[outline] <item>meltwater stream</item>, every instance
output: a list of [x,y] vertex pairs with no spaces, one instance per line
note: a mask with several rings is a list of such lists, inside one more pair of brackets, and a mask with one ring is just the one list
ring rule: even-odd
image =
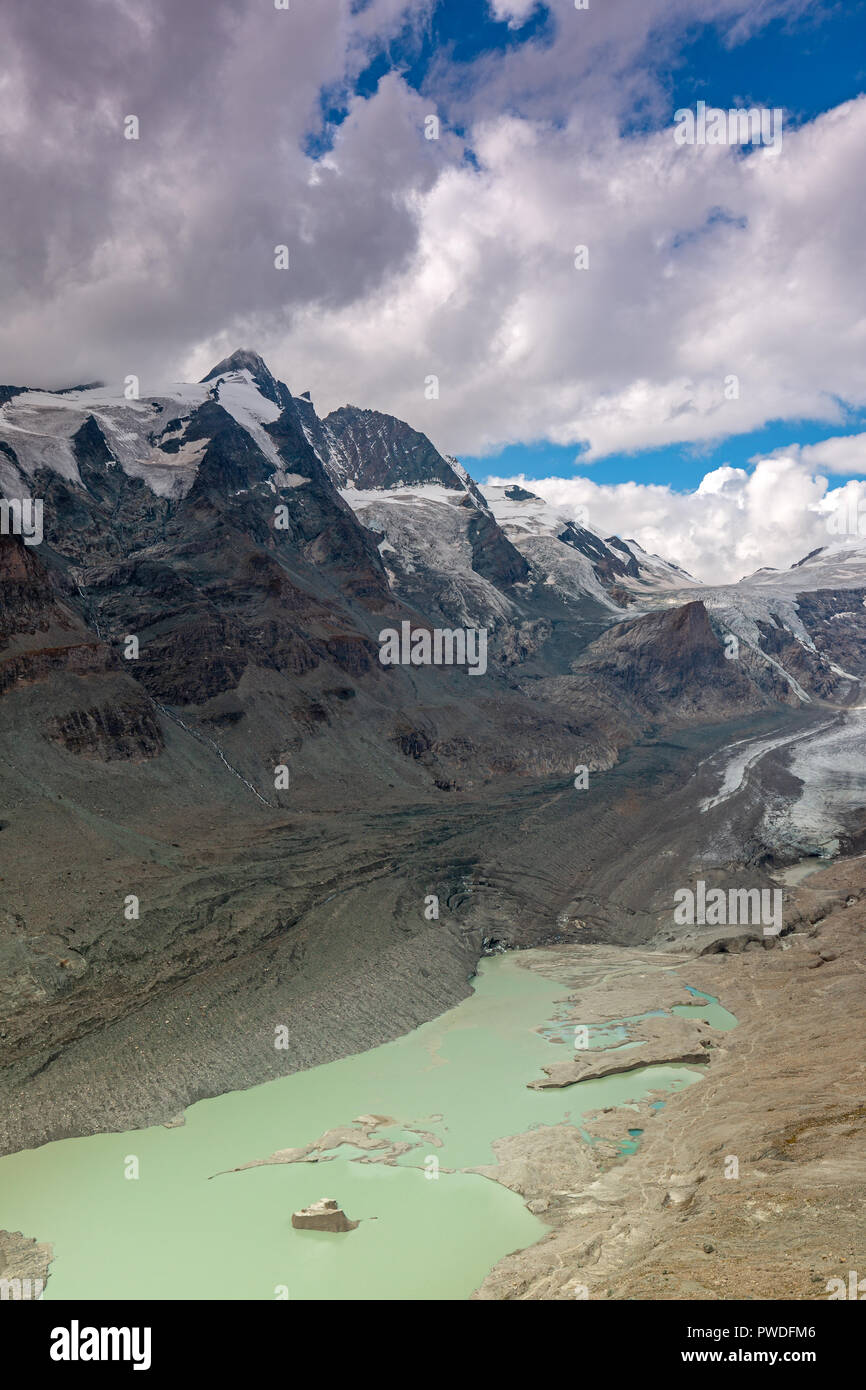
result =
[[[547,1230],[517,1195],[483,1176],[458,1170],[493,1163],[492,1141],[542,1125],[571,1122],[583,1129],[582,1116],[589,1111],[684,1087],[700,1079],[699,1070],[675,1065],[653,1066],[559,1090],[533,1091],[526,1084],[561,1054],[539,1030],[555,1013],[564,987],[504,956],[484,961],[471,996],[449,1012],[392,1043],[249,1089],[200,1102],[187,1109],[185,1125],[59,1141],[0,1159],[0,1227],[53,1243],[55,1256],[44,1297],[148,1299],[450,1299],[467,1297],[503,1255],[536,1242]],[[368,1114],[393,1117],[395,1123],[376,1133],[416,1144],[392,1166],[359,1161],[359,1150],[342,1146],[320,1161],[226,1170],[316,1140],[327,1131]],[[346,1235],[294,1230],[290,1213],[322,1197],[334,1197],[359,1227]],[[716,1004],[699,995],[696,1012]]]

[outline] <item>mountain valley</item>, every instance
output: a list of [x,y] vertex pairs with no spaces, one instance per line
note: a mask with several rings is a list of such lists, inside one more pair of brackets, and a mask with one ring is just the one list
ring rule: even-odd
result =
[[[714,886],[773,887],[785,866],[854,854],[863,847],[861,683],[866,675],[866,547],[837,542],[784,572],[761,571],[733,586],[707,586],[631,541],[599,534],[521,487],[481,487],[419,432],[385,414],[346,406],[320,420],[308,395],[294,396],[253,352],[241,351],[220,362],[203,380],[137,399],[96,384],[55,393],[0,387],[0,484],[7,499],[41,498],[45,537],[0,536],[0,1009],[2,1153],[74,1136],[168,1123],[193,1102],[353,1055],[409,1032],[469,995],[479,960],[504,950],[653,951],[722,956],[772,946],[752,924],[683,932],[673,921],[674,890],[699,876]],[[415,629],[486,631],[490,659],[482,679],[457,666],[381,664],[380,633],[407,623]],[[488,1283],[482,1296],[537,1296],[522,1273],[517,1294]]]

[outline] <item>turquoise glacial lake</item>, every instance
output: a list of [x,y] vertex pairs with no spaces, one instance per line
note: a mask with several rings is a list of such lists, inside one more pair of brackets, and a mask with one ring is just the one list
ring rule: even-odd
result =
[[[500,1258],[541,1238],[548,1228],[527,1210],[520,1197],[482,1175],[458,1171],[494,1162],[493,1141],[539,1126],[570,1122],[584,1131],[583,1114],[601,1107],[638,1101],[653,1091],[675,1091],[700,1080],[700,1070],[671,1065],[649,1067],[559,1090],[531,1091],[526,1084],[564,1054],[540,1031],[567,990],[505,956],[482,961],[473,994],[453,1009],[394,1042],[308,1071],[197,1103],[186,1110],[186,1124],[60,1141],[0,1159],[0,1227],[53,1243],[55,1255],[44,1299],[460,1299],[468,1297]],[[328,1130],[373,1113],[395,1121],[378,1134],[419,1144],[391,1166],[359,1161],[359,1150],[344,1145],[317,1163],[276,1164],[237,1172],[224,1171],[316,1140]],[[334,1197],[359,1227],[346,1234],[300,1231],[291,1227],[291,1213],[322,1197]],[[702,994],[689,1009],[724,1027],[733,1018]],[[617,1028],[595,1044],[616,1041]]]

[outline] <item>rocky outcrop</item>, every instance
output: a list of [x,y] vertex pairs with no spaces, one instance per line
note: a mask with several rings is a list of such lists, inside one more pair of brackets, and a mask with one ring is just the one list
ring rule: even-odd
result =
[[34,1239],[25,1237],[21,1232],[0,1231],[0,1300],[23,1301],[32,1301],[40,1299],[49,1276],[49,1269],[53,1259],[53,1246],[48,1243],[39,1243]]
[[342,488],[348,485],[360,490],[393,488],[427,484],[434,484],[459,492],[465,491],[466,481],[455,470],[454,466],[438,452],[427,436],[398,419],[377,411],[345,405],[332,412],[322,421],[324,445],[327,451],[324,461],[330,475],[337,486]]
[[530,566],[526,560],[507,538],[489,513],[474,508],[469,520],[467,533],[472,552],[472,568],[479,574],[490,580],[500,587],[526,582],[530,574]]
[[796,600],[798,614],[818,649],[827,660],[858,677],[866,677],[866,587],[841,591],[821,590],[809,593],[797,593]]
[[696,600],[678,607],[665,609],[613,626],[586,649],[573,667],[579,688],[609,699],[616,708],[629,710],[639,719],[649,716],[668,722],[693,722],[726,717],[760,707],[766,701],[741,669],[737,661],[727,659],[723,645],[711,625],[704,603]]
[[356,1229],[360,1223],[348,1219],[336,1200],[323,1198],[307,1207],[292,1214],[292,1226],[296,1229],[342,1233]]
[[25,689],[40,694],[29,705],[42,738],[70,752],[103,761],[136,761],[157,756],[165,747],[157,713],[146,692],[124,670],[118,654],[88,630],[66,597],[61,597],[41,559],[15,537],[0,537],[0,698]]
[[600,582],[609,589],[625,576],[640,579],[640,569],[634,556],[615,538],[604,541],[585,528],[573,522],[568,522],[557,536],[558,540],[578,551],[589,559]]

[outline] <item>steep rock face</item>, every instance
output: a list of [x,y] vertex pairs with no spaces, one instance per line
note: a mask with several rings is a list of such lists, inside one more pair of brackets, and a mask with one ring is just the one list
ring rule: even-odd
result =
[[591,561],[594,571],[600,582],[609,588],[625,577],[640,579],[640,571],[636,560],[617,537],[605,542],[591,532],[573,522],[568,522],[557,536],[559,541],[572,547]]
[[798,593],[795,600],[799,616],[819,652],[830,662],[860,678],[866,677],[866,585],[862,587],[842,591],[820,590],[809,593]]
[[472,569],[500,587],[526,582],[530,576],[530,565],[505,536],[488,511],[474,510],[469,518],[467,534],[472,551]]
[[352,406],[345,406],[334,411],[321,422],[328,447],[327,468],[336,485],[341,488],[352,486],[360,490],[387,489],[428,484],[435,484],[456,491],[465,491],[465,478],[460,477],[452,464],[441,455],[425,435],[392,416]]
[[[142,688],[126,675],[116,654],[84,627],[72,609],[58,596],[40,559],[14,537],[0,537],[0,697],[15,691],[38,690],[39,699],[31,698],[32,720],[43,738],[64,749],[103,761],[136,761],[157,756],[164,746],[154,707]],[[16,718],[21,719],[21,710],[16,704]]]
[[[829,660],[815,649],[808,647],[796,638],[780,619],[772,615],[767,619],[755,619],[760,635],[758,644],[761,651],[775,661],[796,680],[799,686],[812,695],[825,699],[831,699],[850,690],[851,684],[838,670],[834,671]],[[774,691],[777,698],[784,698],[781,691]]]
[[290,509],[291,524],[298,527],[297,535],[302,537],[308,558],[317,565],[328,565],[340,574],[344,592],[376,609],[383,606],[390,597],[384,569],[375,538],[357,522],[351,509],[343,501],[306,438],[299,413],[293,403],[292,408],[284,410],[277,421],[268,428],[287,471],[307,480],[306,484],[299,482],[293,487]]
[[34,634],[47,631],[53,621],[60,625],[71,625],[69,618],[62,615],[57,608],[54,594],[48,575],[32,550],[14,536],[0,536],[0,589],[3,599],[0,609],[0,647],[7,647],[14,634]]
[[657,612],[612,627],[588,648],[575,664],[575,673],[580,689],[590,685],[593,690],[621,704],[636,717],[649,716],[667,721],[720,718],[760,706],[764,701],[736,661],[726,659],[723,646],[711,626],[704,603],[695,600],[680,607]]

